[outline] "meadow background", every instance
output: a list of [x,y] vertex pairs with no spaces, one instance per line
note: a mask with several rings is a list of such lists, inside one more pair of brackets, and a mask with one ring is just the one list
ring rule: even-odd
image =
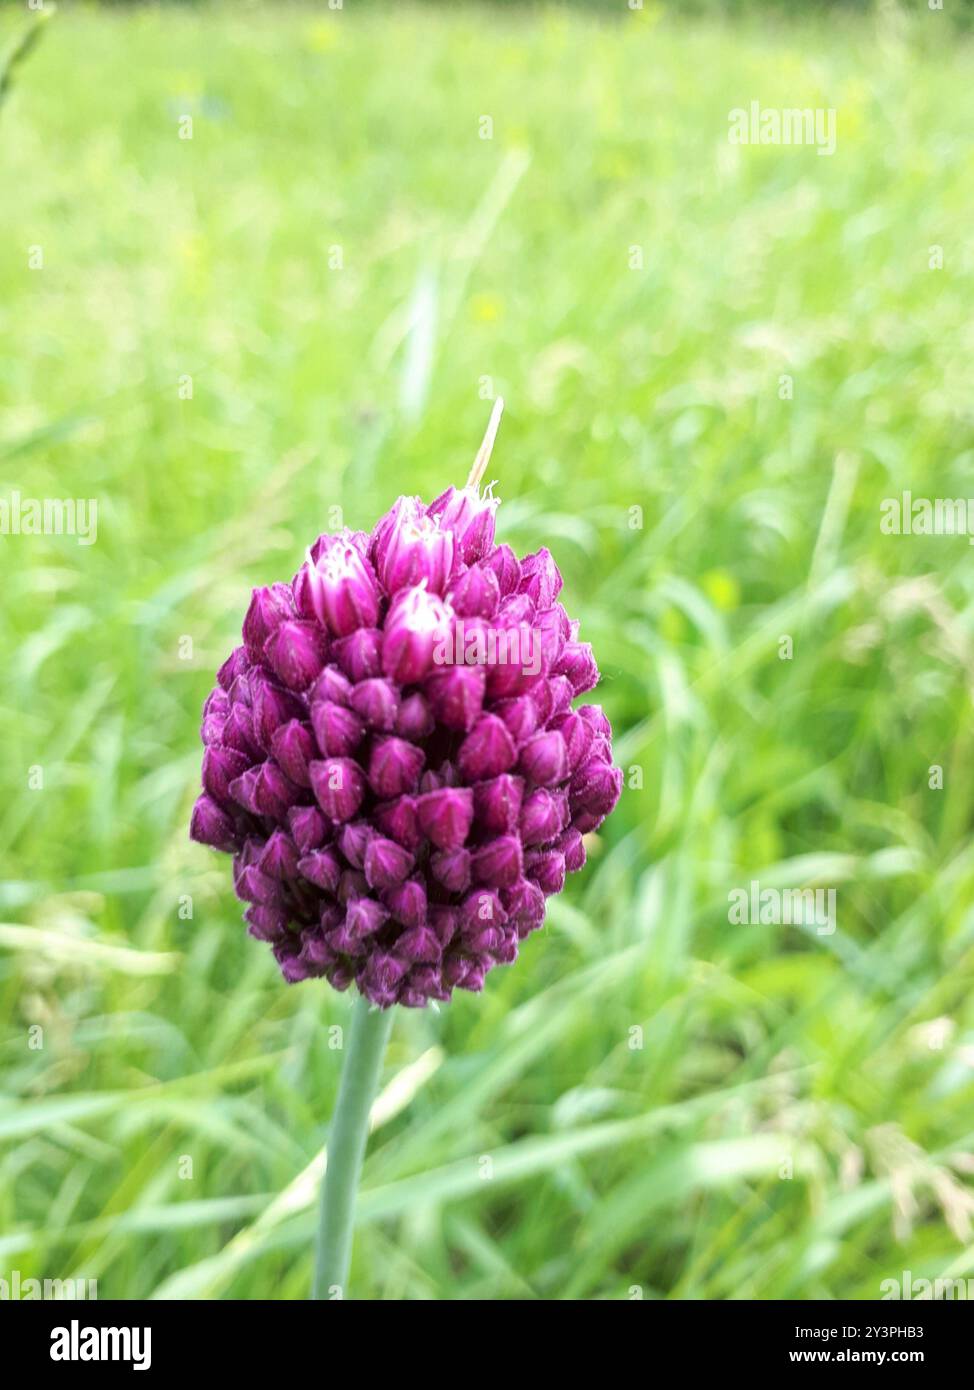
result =
[[[565,600],[595,647],[630,789],[516,967],[494,971],[482,996],[397,1018],[364,1176],[352,1292],[373,1298],[877,1298],[884,1278],[974,1275],[974,850],[972,846],[974,583],[966,538],[881,535],[881,498],[971,494],[972,52],[948,15],[915,3],[791,16],[781,7],[688,16],[678,4],[537,10],[347,5],[61,8],[11,79],[0,112],[0,495],[98,498],[98,538],[0,536],[0,876],[0,1277],[96,1277],[101,1297],[304,1298],[310,1285],[314,1187],[341,1064],[328,1030],[347,1021],[349,1000],[316,983],[284,987],[268,949],[246,937],[224,860],[187,841],[188,814],[199,784],[199,707],[238,631],[251,586],[291,574],[336,505],[350,527],[368,527],[401,490],[431,495],[465,477],[496,392],[508,402],[494,461],[502,536],[523,551],[549,543],[565,571]],[[838,931],[730,924],[727,893],[750,883],[837,888]],[[749,104],[836,108],[838,150],[730,145],[728,111]],[[15,3],[0,11],[0,45],[13,44],[32,17]]]

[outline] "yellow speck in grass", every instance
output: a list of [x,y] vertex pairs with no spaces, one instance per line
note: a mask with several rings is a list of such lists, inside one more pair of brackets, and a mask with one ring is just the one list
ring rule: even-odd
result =
[[204,81],[198,72],[185,70],[175,74],[173,81],[173,92],[178,94],[184,100],[198,100],[204,93]]
[[630,8],[630,22],[644,29],[655,27],[663,17],[664,11],[663,5],[652,0],[644,0],[642,8]]
[[550,9],[545,9],[542,13],[542,25],[545,36],[554,38],[563,39],[567,36],[572,27],[564,13]]
[[667,606],[661,613],[658,625],[659,636],[666,642],[675,643],[685,639],[687,632],[687,622],[682,612],[675,607]]
[[328,21],[318,21],[308,26],[306,33],[306,43],[309,50],[316,53],[325,53],[335,48],[339,42],[337,25]]
[[833,103],[837,110],[836,121],[839,142],[854,141],[862,138],[866,121],[866,111],[874,97],[868,84],[860,79],[852,79],[844,83]]
[[488,293],[478,293],[473,296],[470,302],[470,314],[476,322],[495,322],[502,316],[504,307],[502,298]]
[[621,148],[609,152],[596,161],[595,172],[599,177],[613,180],[626,181],[634,177],[637,171],[634,161]]
[[707,572],[701,576],[701,586],[716,608],[722,611],[734,611],[740,604],[740,588],[736,577],[731,573],[722,569],[716,569]]
[[197,233],[193,233],[180,238],[177,244],[178,255],[185,264],[194,267],[199,266],[205,259],[208,247],[206,238],[202,235]]

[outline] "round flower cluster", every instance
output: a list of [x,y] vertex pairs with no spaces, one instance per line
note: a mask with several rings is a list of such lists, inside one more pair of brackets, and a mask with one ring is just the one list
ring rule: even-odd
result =
[[509,546],[494,544],[495,498],[470,486],[448,490],[427,507],[417,497],[401,497],[372,531],[319,536],[293,581],[255,590],[243,626],[242,641],[221,668],[203,711],[203,788],[192,815],[191,838],[234,855],[234,884],[252,935],[270,943],[286,981],[324,976],[339,990],[351,985],[380,1007],[448,1000],[454,987],[479,991],[490,968],[516,960],[520,941],[543,923],[546,901],[585,860],[584,835],[599,826],[621,795],[622,773],[611,762],[611,728],[599,705],[572,706],[600,677],[593,655],[559,601],[562,578],[547,548],[518,560]]

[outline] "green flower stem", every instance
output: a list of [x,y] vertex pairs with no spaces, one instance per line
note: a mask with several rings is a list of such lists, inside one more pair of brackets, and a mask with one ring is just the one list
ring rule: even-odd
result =
[[328,1138],[326,1170],[321,1193],[313,1298],[319,1300],[331,1299],[336,1288],[345,1297],[351,1256],[357,1190],[367,1140],[369,1115],[376,1092],[383,1056],[392,1025],[393,1009],[377,1010],[362,996],[355,1003],[346,1047],[338,1097]]

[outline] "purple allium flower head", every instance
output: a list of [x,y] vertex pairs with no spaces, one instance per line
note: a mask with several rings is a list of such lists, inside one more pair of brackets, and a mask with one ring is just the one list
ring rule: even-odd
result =
[[255,589],[243,623],[242,642],[222,665],[202,713],[203,791],[192,812],[191,838],[234,856],[234,886],[251,936],[270,944],[286,981],[325,977],[340,991],[352,984],[380,1008],[448,1000],[455,988],[478,992],[492,967],[515,961],[520,941],[543,924],[547,899],[585,862],[585,836],[597,829],[619,800],[623,773],[612,764],[611,727],[600,706],[573,704],[600,679],[594,656],[559,601],[562,578],[546,547],[519,560],[509,545],[494,543],[497,500],[471,487],[449,488],[428,507],[416,497],[401,497],[372,531],[318,537],[293,581]]

